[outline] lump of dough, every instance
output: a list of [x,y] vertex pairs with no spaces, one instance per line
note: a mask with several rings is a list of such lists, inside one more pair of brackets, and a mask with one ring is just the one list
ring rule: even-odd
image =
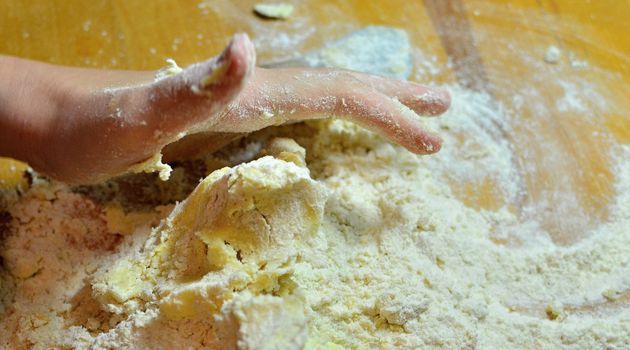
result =
[[304,150],[290,139],[275,139],[266,148],[267,156],[235,167],[217,170],[204,179],[184,202],[180,203],[160,226],[154,230],[143,252],[118,261],[115,265],[102,268],[94,276],[92,282],[93,294],[109,311],[128,314],[144,302],[150,301],[159,306],[162,315],[172,320],[219,313],[223,307],[238,295],[245,292],[257,295],[270,293],[280,296],[290,296],[294,285],[290,280],[298,250],[298,244],[316,233],[320,224],[327,195],[324,186],[313,180],[304,164]]

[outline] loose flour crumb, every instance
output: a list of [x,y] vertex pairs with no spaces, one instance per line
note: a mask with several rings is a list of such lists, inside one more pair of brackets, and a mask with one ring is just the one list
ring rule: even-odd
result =
[[562,53],[562,51],[557,47],[552,45],[547,48],[547,49],[544,55],[544,61],[551,64],[557,64],[560,60]]

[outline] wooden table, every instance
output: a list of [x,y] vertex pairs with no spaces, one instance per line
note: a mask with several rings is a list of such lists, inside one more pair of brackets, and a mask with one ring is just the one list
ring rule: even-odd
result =
[[[258,44],[259,61],[276,59],[321,46],[326,38],[334,38],[369,24],[389,25],[406,29],[415,44],[444,67],[449,59],[452,67],[432,77],[417,77],[439,83],[459,83],[473,89],[485,91],[507,108],[519,109],[518,117],[511,121],[511,129],[505,134],[515,149],[527,190],[524,200],[530,203],[549,203],[536,214],[559,244],[576,242],[598,223],[607,219],[609,205],[615,193],[614,182],[615,173],[609,151],[615,144],[630,144],[630,20],[630,2],[614,0],[514,0],[505,5],[503,0],[461,0],[303,1],[289,1],[296,5],[295,16],[288,21],[263,21],[252,14],[253,0],[231,1],[197,0],[193,1],[157,0],[153,1],[5,0],[0,3],[0,53],[69,65],[126,69],[156,69],[164,65],[164,59],[170,57],[185,65],[217,54],[235,31],[246,31]],[[483,183],[453,183],[455,192],[467,205],[494,210],[505,205],[512,206],[495,190],[491,178]],[[0,189],[25,185],[21,175],[24,164],[0,159]],[[585,85],[574,97],[582,109],[561,108],[557,102],[569,93],[554,82],[568,77]],[[532,57],[541,59],[551,44],[563,52],[559,65],[532,64]],[[602,98],[598,101],[581,95],[592,86]],[[562,203],[562,193],[574,194],[575,201]]]

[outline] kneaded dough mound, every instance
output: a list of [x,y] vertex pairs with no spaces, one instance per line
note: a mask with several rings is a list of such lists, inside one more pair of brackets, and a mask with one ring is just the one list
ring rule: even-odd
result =
[[[299,296],[293,295],[292,266],[298,254],[296,246],[317,232],[322,218],[326,195],[323,186],[311,179],[303,160],[304,150],[291,140],[272,140],[268,151],[279,158],[268,155],[249,163],[215,171],[201,182],[188,199],[176,206],[168,218],[153,232],[142,252],[134,252],[129,256],[99,270],[93,277],[92,286],[95,298],[110,312],[127,316],[156,307],[162,317],[173,320],[216,317],[223,326],[235,330],[228,336],[223,336],[224,341],[230,338],[238,339],[240,348],[246,348],[249,341],[259,344],[264,341],[287,341],[299,347],[306,339],[304,312]],[[276,332],[279,338],[274,340]]]

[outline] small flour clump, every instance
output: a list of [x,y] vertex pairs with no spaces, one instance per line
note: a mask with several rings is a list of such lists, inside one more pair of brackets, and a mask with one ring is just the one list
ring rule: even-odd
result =
[[547,49],[544,55],[544,61],[551,64],[557,64],[560,60],[561,59],[562,51],[557,47],[553,45],[552,45],[547,48]]

